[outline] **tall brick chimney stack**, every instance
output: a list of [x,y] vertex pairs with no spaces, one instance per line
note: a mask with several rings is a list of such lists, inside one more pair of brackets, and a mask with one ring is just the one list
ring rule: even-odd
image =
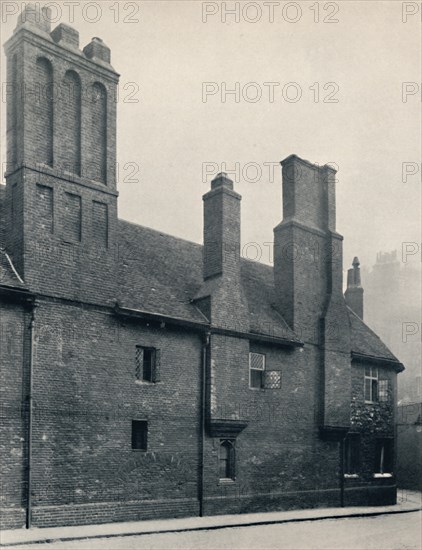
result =
[[240,212],[241,196],[233,190],[233,181],[223,172],[216,175],[211,184],[211,189],[203,196],[204,210],[203,285],[196,297],[197,304],[208,318],[215,324],[235,329],[248,330],[248,318],[246,304],[240,282]]
[[361,285],[360,267],[360,263],[357,257],[354,257],[352,265],[353,267],[348,270],[347,284],[347,288],[345,294],[345,299],[348,306],[363,320],[363,295],[364,291]]
[[[101,39],[94,38],[82,51],[79,47],[79,32],[63,22],[51,30],[51,8],[22,2],[23,9],[13,33],[5,45],[7,60],[7,147],[6,190],[7,216],[6,247],[18,271],[31,291],[47,294],[56,293],[60,298],[79,299],[96,302],[101,294],[104,300],[114,303],[117,265],[114,249],[117,245],[116,141],[116,94],[119,76],[110,64],[110,50]],[[57,285],[57,263],[63,257],[70,258],[62,272],[61,284]]]
[[335,216],[335,170],[327,165],[321,167],[293,155],[282,161],[283,197],[283,220],[274,230],[274,268],[277,305],[289,325],[306,339],[318,343],[318,319],[324,309],[327,295],[342,294],[342,236],[336,233]]
[[[342,236],[336,232],[335,207],[335,170],[327,165],[320,167],[291,154],[282,162],[283,188],[283,220],[274,230],[274,269],[276,306],[289,324],[305,343],[305,350],[311,355],[316,353],[320,356],[321,370],[321,400],[319,414],[321,433],[340,434],[350,425],[350,399],[351,392],[350,359],[351,345],[348,313],[342,287]],[[304,356],[304,366],[308,362]]]
[[211,184],[211,188],[203,197],[204,211],[203,284],[194,298],[194,303],[207,318],[213,326],[229,331],[231,336],[212,333],[209,339],[207,354],[207,375],[209,382],[206,398],[206,411],[208,428],[213,435],[223,435],[220,429],[228,423],[231,431],[233,420],[240,431],[246,425],[239,417],[240,413],[236,406],[238,402],[238,384],[235,372],[243,372],[249,353],[249,341],[235,336],[239,332],[249,332],[249,309],[241,282],[240,233],[240,212],[241,196],[234,191],[232,180],[224,172],[216,175]]
[[238,277],[240,266],[240,208],[241,196],[233,190],[233,181],[229,179],[226,173],[218,173],[211,183],[211,190],[203,196],[204,206],[204,255],[203,259],[204,279],[218,275],[226,275],[230,277]]

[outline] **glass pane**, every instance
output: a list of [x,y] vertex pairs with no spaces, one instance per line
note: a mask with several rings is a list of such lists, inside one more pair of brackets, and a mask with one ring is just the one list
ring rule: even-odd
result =
[[132,421],[132,448],[140,450],[147,450],[147,421]]
[[377,380],[372,379],[372,401],[378,401],[378,384]]
[[250,372],[250,386],[253,388],[261,388],[262,386],[262,371],[259,371],[251,369]]
[[250,367],[254,369],[260,370],[264,370],[265,366],[264,365],[264,360],[265,356],[262,354],[254,353],[250,353]]
[[229,451],[228,444],[223,442],[220,446],[219,453],[219,477],[221,478],[225,478],[229,477]]
[[369,379],[365,379],[365,401],[371,401],[371,380]]
[[144,351],[143,366],[143,379],[146,381],[152,381],[152,367],[154,355],[153,350],[149,349],[145,349]]
[[142,371],[143,359],[143,348],[139,347],[136,348],[135,365],[135,375],[137,380],[141,380],[143,375]]

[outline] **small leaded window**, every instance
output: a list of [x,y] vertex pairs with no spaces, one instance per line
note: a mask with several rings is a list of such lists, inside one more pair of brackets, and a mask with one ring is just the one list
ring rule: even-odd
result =
[[250,353],[249,358],[250,388],[264,388],[265,359],[265,355],[258,353]]
[[281,372],[279,371],[265,371],[264,381],[264,385],[265,389],[280,389],[281,387]]
[[154,383],[159,381],[160,350],[150,347],[137,346],[135,356],[135,377],[137,381]]
[[387,402],[389,398],[389,380],[379,380],[378,393],[378,397],[380,402]]

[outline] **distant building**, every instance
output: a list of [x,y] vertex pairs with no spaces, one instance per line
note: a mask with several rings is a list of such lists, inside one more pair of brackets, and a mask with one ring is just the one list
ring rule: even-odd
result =
[[7,97],[8,167],[5,186],[0,186],[1,239],[0,278],[2,431],[1,435],[2,527],[49,526],[208,514],[241,513],[315,506],[365,504],[392,504],[396,502],[395,449],[396,378],[404,366],[363,321],[363,297],[357,257],[349,271],[346,301],[342,289],[342,238],[335,228],[335,171],[328,166],[319,167],[292,155],[283,161],[283,220],[275,229],[274,268],[240,258],[240,196],[225,173],[217,174],[204,198],[204,247],[118,219],[116,180],[116,89],[119,77],[110,63],[110,49],[96,37],[81,51],[78,31],[62,23],[51,32],[47,18],[27,3],[13,35],[7,43],[8,81],[14,92]]
[[422,401],[421,368],[422,347],[421,342],[421,271],[414,266],[411,262],[403,263],[395,250],[390,253],[382,252],[377,254],[376,262],[371,271],[363,273],[363,280],[365,288],[365,318],[370,326],[374,328],[381,337],[406,366],[406,370],[400,378],[398,388],[399,403],[416,403]]

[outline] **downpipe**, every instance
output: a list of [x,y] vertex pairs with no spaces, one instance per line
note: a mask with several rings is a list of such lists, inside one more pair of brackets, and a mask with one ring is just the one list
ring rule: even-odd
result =
[[200,443],[199,484],[198,489],[199,511],[199,517],[203,517],[204,509],[204,468],[205,446],[205,430],[206,408],[206,389],[207,357],[210,340],[210,334],[206,333],[204,336],[204,340],[202,348],[201,375],[201,388],[200,407],[201,411],[200,416]]
[[32,460],[33,416],[33,374],[35,354],[35,311],[36,305],[34,302],[32,305],[31,317],[29,327],[30,334],[29,336],[30,346],[28,380],[28,395],[27,399],[28,403],[28,411],[27,452],[27,494],[26,517],[26,528],[30,530],[32,523]]

